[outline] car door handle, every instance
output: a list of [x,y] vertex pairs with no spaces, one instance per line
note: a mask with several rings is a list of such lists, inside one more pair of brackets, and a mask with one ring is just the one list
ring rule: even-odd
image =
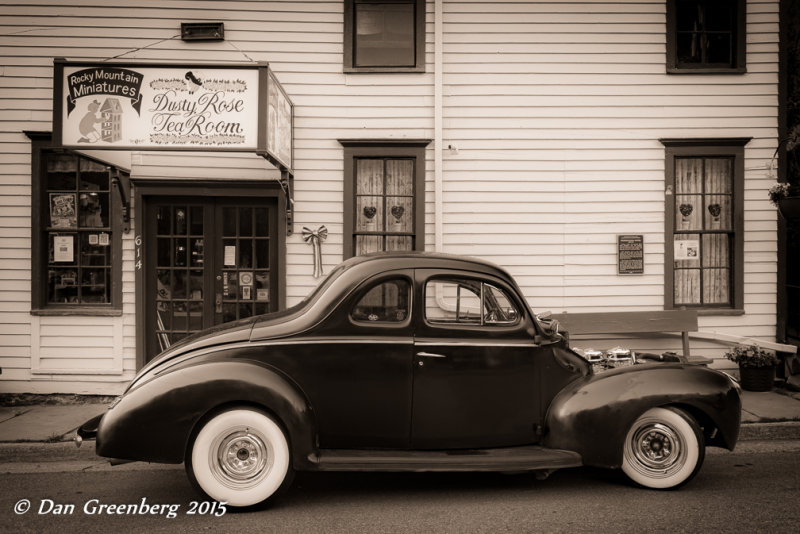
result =
[[424,352],[418,352],[417,355],[419,357],[441,358],[446,358],[446,355],[434,353]]

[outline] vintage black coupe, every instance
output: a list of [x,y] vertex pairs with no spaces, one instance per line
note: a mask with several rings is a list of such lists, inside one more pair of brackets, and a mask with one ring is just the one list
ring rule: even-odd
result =
[[84,439],[96,437],[97,454],[111,459],[172,463],[184,462],[191,481],[209,497],[241,508],[262,502],[290,483],[294,471],[333,470],[390,471],[549,471],[583,465],[620,468],[637,484],[651,488],[674,488],[690,480],[702,465],[706,444],[733,449],[738,437],[741,409],[738,385],[726,375],[699,365],[651,362],[595,373],[591,363],[569,348],[565,336],[536,317],[507,271],[478,259],[426,253],[376,254],[350,259],[335,268],[306,300],[287,310],[216,327],[176,344],[143,368],[105,414],[83,426],[79,433]]

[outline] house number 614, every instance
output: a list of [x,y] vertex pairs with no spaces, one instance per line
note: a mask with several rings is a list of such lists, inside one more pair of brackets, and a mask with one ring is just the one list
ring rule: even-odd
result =
[[135,249],[135,266],[136,270],[141,270],[142,266],[141,255],[141,251],[142,239],[141,235],[136,235],[134,239]]

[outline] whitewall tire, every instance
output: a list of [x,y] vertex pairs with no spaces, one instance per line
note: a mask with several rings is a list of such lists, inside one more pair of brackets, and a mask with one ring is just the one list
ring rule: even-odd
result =
[[289,482],[292,474],[288,442],[282,428],[272,418],[257,410],[246,408],[237,408],[220,413],[204,424],[194,440],[187,458],[186,468],[190,478],[203,492],[213,499],[227,504],[232,507],[246,507],[261,503],[276,493],[284,484]]
[[642,486],[657,489],[666,489],[675,488],[689,481],[698,471],[703,463],[705,450],[703,435],[695,420],[688,414],[680,410],[672,408],[653,408],[641,415],[632,425],[625,438],[622,470],[633,481]]

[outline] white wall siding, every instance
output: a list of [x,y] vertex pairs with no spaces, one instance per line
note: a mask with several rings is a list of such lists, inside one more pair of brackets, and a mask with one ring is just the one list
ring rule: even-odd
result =
[[[745,317],[701,317],[701,329],[775,339],[776,248],[775,211],[768,203],[766,191],[775,178],[766,171],[777,143],[778,1],[748,1],[746,75],[666,75],[666,8],[664,0],[617,2],[478,2],[444,1],[444,143],[458,146],[458,154],[445,151],[444,219],[445,251],[483,256],[510,268],[535,310],[571,311],[658,310],[664,306],[664,149],[659,138],[753,137],[745,152]],[[645,275],[620,277],[616,270],[616,235],[629,233],[645,235]]]
[[[776,177],[768,169],[777,144],[778,74],[778,0],[747,0],[747,73],[734,75],[666,75],[666,0],[443,1],[443,148],[430,144],[426,151],[426,246],[433,249],[435,150],[443,150],[442,214],[443,251],[481,256],[509,268],[535,310],[569,311],[658,310],[664,305],[664,149],[659,138],[753,137],[745,149],[744,316],[701,316],[701,330],[775,339],[777,263],[776,214],[765,193]],[[0,6],[0,387],[0,391],[117,393],[136,370],[134,245],[137,223],[123,238],[123,308],[121,317],[31,317],[31,180],[30,141],[22,132],[51,130],[53,59],[195,62],[268,62],[295,104],[295,235],[286,238],[286,304],[295,304],[315,286],[311,247],[301,239],[302,227],[327,226],[330,235],[322,246],[325,273],[343,259],[343,151],[337,139],[432,139],[434,135],[434,4],[427,2],[426,73],[399,74],[343,74],[342,69],[343,1],[285,1],[140,0],[133,6],[109,0],[22,0]],[[251,154],[134,152],[131,173],[141,178],[274,180],[279,175],[266,161]],[[645,235],[645,275],[622,277],[616,272],[616,235],[629,233]],[[185,43],[179,39],[180,21],[216,20],[225,22],[225,42]],[[722,350],[712,343],[692,341],[694,352],[718,357]],[[638,348],[656,350],[656,343],[644,340]]]

